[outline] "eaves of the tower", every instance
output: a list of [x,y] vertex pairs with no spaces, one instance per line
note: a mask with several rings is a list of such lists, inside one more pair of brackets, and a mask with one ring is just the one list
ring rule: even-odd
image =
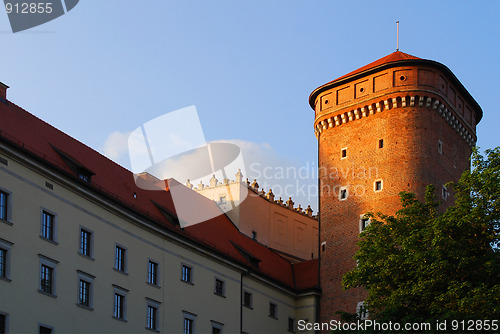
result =
[[480,106],[449,68],[438,62],[420,58],[404,53],[400,51],[396,51],[371,63],[327,83],[315,89],[309,96],[309,104],[314,111],[316,100],[319,94],[325,91],[341,85],[358,79],[379,71],[399,66],[428,66],[436,68],[445,73],[455,85],[463,94],[475,111],[475,117],[477,124],[482,119],[483,113]]

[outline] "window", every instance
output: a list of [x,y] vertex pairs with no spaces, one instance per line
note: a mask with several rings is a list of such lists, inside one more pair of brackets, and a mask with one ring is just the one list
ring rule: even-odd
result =
[[294,332],[294,321],[295,323],[294,319],[289,317],[288,320],[288,331],[290,332]]
[[276,318],[277,320],[277,305],[271,302],[269,304],[269,316],[273,318]]
[[161,303],[157,301],[147,298],[146,297],[147,309],[147,319],[146,328],[150,330],[157,331],[159,331],[159,308]]
[[81,228],[80,231],[80,254],[83,255],[90,257],[92,256],[91,251],[91,243],[92,233],[89,231],[85,229]]
[[194,330],[195,320],[197,316],[197,315],[187,311],[183,311],[184,320],[183,321],[183,334],[190,334],[194,333]]
[[341,187],[339,190],[339,200],[346,200],[348,196],[348,188],[346,187]]
[[0,191],[0,220],[8,221],[8,200],[9,194],[3,191]]
[[219,203],[222,204],[226,204],[226,196],[224,195],[220,195],[219,200],[220,198]]
[[77,272],[78,276],[78,293],[77,306],[92,310],[92,295],[93,279],[96,277],[78,270]]
[[441,154],[443,154],[443,145],[441,141],[439,139],[438,144],[438,152]]
[[13,244],[5,240],[0,238],[0,279],[10,281],[10,251],[11,247]]
[[56,264],[59,262],[42,255],[39,255],[40,261],[40,279],[39,292],[55,297],[56,293]]
[[243,304],[245,307],[252,308],[252,294],[250,292],[244,291],[243,300]]
[[8,333],[8,314],[0,313],[0,334]]
[[365,216],[366,215],[361,215],[360,220],[360,232],[364,231],[369,225],[371,223],[371,219],[370,218]]
[[129,290],[123,288],[116,285],[113,285],[113,318],[120,320],[125,321],[127,317],[126,298],[127,294]]
[[253,240],[257,240],[257,232],[252,230],[252,238]]
[[212,330],[211,334],[221,334],[224,324],[221,323],[213,320],[211,320]]
[[378,146],[379,148],[383,148],[384,147],[384,143],[383,139],[380,139],[378,142]]
[[188,283],[192,283],[192,268],[184,264],[183,263],[182,268],[181,280]]
[[448,200],[447,199],[449,195],[448,191],[446,186],[443,186],[442,189],[442,197],[444,200]]
[[39,334],[52,334],[53,332],[53,328],[51,327],[49,327],[45,325],[39,325]]
[[125,296],[122,295],[118,293],[115,293],[114,296],[114,307],[113,316],[116,318],[120,319],[124,319],[124,306]]
[[364,302],[359,302],[357,305],[357,314],[360,320],[364,320],[368,319],[368,310],[366,306],[365,307]]
[[225,295],[224,286],[224,281],[223,281],[219,279],[215,279],[215,290],[214,292],[216,295],[223,296]]
[[156,307],[148,305],[147,316],[147,328],[155,330],[157,330],[157,313],[158,311]]
[[42,222],[41,237],[53,241],[55,241],[55,215],[44,210],[42,212]]
[[325,241],[321,243],[321,251],[324,252],[326,251],[326,241]]
[[192,334],[193,332],[193,330],[194,320],[188,318],[184,318],[184,329],[183,333],[186,334]]
[[158,285],[158,263],[150,260],[148,262],[148,283],[152,284],[153,285]]
[[341,151],[341,159],[343,159],[347,157],[347,148],[343,148]]
[[42,264],[41,267],[41,281],[40,290],[47,293],[52,294],[53,290],[53,268],[50,267]]
[[117,245],[115,249],[115,269],[122,272],[125,272],[126,266],[126,249],[122,247]]
[[82,280],[80,280],[79,285],[79,304],[88,307],[90,306],[90,283],[86,281]]
[[383,189],[383,185],[382,180],[378,180],[374,182],[374,191],[377,192],[382,190]]

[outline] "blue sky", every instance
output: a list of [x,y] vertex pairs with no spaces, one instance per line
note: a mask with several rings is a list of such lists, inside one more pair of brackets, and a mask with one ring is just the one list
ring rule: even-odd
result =
[[[232,140],[248,150],[249,159],[256,159],[271,166],[307,166],[311,172],[316,162],[316,141],[313,131],[313,112],[308,105],[308,95],[319,86],[396,50],[396,21],[400,20],[400,50],[415,56],[440,62],[449,67],[482,107],[485,116],[478,127],[478,145],[484,149],[500,145],[498,130],[500,123],[497,99],[500,51],[500,29],[497,22],[500,5],[499,1],[276,1],[174,1],[82,0],[73,10],[58,19],[24,32],[12,34],[6,12],[0,9],[0,81],[10,86],[7,98],[35,115],[93,148],[108,155],[128,167],[124,138],[141,124],[169,112],[192,105],[196,106],[207,141]],[[315,176],[309,174],[307,182],[314,183]],[[190,131],[190,125],[185,123],[185,132]]]

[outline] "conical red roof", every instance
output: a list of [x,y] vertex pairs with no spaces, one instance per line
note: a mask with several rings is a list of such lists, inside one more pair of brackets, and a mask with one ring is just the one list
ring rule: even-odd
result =
[[339,80],[365,71],[388,63],[400,61],[405,60],[417,60],[422,59],[405,53],[404,53],[400,51],[397,51],[375,61],[360,68],[338,78],[328,83],[332,83]]

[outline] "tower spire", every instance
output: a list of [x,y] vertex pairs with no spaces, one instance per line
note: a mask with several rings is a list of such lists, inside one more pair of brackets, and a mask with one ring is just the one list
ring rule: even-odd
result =
[[396,51],[399,51],[399,21],[396,21],[397,25],[397,47]]

